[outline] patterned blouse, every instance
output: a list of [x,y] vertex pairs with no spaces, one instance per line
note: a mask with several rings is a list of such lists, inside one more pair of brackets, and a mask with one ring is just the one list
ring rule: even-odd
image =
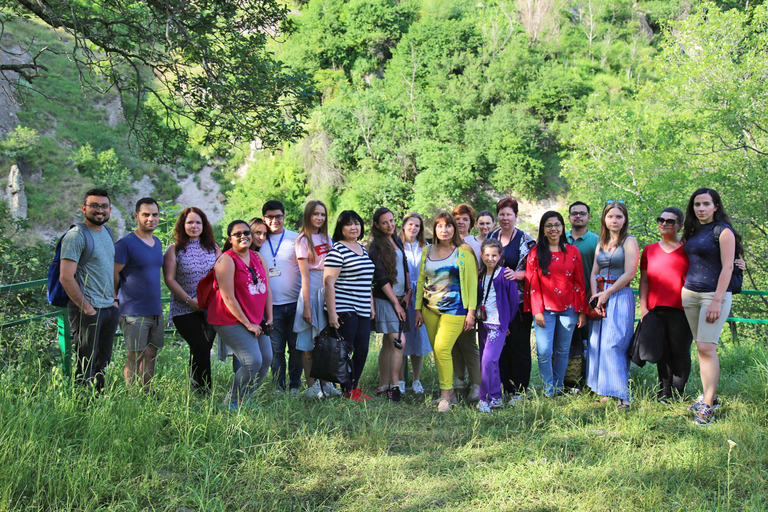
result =
[[[215,251],[209,251],[202,247],[199,240],[190,240],[182,252],[177,252],[176,259],[176,281],[191,298],[196,298],[198,282],[213,268],[216,259]],[[183,300],[172,293],[170,300],[169,325],[174,317],[194,312]]]

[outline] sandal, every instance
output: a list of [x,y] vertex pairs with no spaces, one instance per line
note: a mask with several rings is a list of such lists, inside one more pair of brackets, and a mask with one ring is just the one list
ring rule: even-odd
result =
[[447,399],[443,398],[442,397],[439,401],[438,405],[437,410],[442,413],[447,412],[451,409],[452,402]]
[[609,400],[610,402],[611,397],[605,396],[604,396],[599,399],[596,400],[592,403],[597,404],[606,404]]
[[618,410],[626,410],[630,408],[630,402],[626,400],[622,399],[619,399],[617,406]]

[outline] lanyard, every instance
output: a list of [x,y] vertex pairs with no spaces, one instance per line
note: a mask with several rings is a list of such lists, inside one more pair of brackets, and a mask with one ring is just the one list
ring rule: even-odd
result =
[[276,266],[276,258],[284,237],[285,235],[285,229],[282,233],[276,249],[273,248],[271,241],[271,240],[268,236],[268,241],[273,259],[273,266]]
[[[491,276],[489,277],[487,287],[485,291],[485,293],[483,297],[482,304],[484,306],[486,302],[489,295],[491,285],[498,269],[498,267],[496,267],[493,272]],[[487,278],[487,273],[486,276]]]

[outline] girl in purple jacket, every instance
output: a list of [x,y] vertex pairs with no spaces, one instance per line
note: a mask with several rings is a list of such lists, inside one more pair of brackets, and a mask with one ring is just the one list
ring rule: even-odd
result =
[[499,370],[499,361],[511,319],[517,313],[519,304],[518,291],[515,282],[505,279],[502,264],[502,248],[499,240],[487,238],[481,245],[481,254],[482,266],[478,289],[479,298],[477,319],[479,328],[479,343],[481,362],[481,379],[478,409],[489,414],[492,408],[504,405]]

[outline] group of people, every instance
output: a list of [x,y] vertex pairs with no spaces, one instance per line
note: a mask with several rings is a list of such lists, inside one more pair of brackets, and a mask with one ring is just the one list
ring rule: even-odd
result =
[[[634,331],[635,297],[630,287],[640,262],[640,311],[642,330],[660,344],[658,399],[666,403],[682,398],[691,367],[690,343],[696,340],[704,392],[689,409],[695,413],[697,425],[713,422],[719,373],[716,345],[731,304],[731,275],[742,246],[716,191],[703,187],[692,194],[685,214],[676,207],[664,208],[657,220],[662,241],[641,249],[628,231],[628,211],[623,201],[606,201],[601,213],[599,233],[589,232],[590,207],[579,200],[568,207],[569,233],[561,213],[549,210],[541,218],[536,239],[517,228],[518,202],[510,197],[498,201],[495,214],[462,204],[433,218],[433,243],[427,244],[425,219],[416,212],[405,215],[398,232],[395,214],[385,206],[376,210],[369,225],[371,240],[367,247],[362,244],[367,223],[351,209],[339,213],[332,235],[328,225],[329,211],[320,200],[306,203],[300,232],[285,229],[285,207],[275,199],[264,204],[261,217],[230,222],[221,248],[203,211],[193,206],[182,210],[174,229],[174,241],[163,254],[161,241],[152,234],[158,222],[158,203],[150,198],[140,199],[135,208],[136,229],[113,244],[110,231],[102,229],[111,209],[108,192],[97,188],[87,191],[82,210],[96,249],[88,262],[80,262],[86,239],[74,226],[62,241],[61,282],[69,296],[69,318],[76,344],[78,381],[101,390],[118,322],[123,332],[128,352],[124,373],[128,385],[138,380],[149,390],[165,326],[160,298],[160,271],[171,294],[169,320],[190,346],[190,384],[203,393],[211,390],[211,351],[216,334],[220,338],[219,358],[232,357],[235,375],[227,403],[233,410],[250,405],[250,396],[271,369],[276,390],[298,395],[303,372],[308,396],[342,395],[357,402],[372,398],[358,387],[368,356],[371,331],[382,334],[377,393],[397,403],[406,391],[404,360],[411,357],[413,393],[424,393],[421,375],[424,356],[433,351],[441,395],[433,402],[442,413],[457,403],[457,391],[468,388],[468,396],[483,413],[507,404],[525,401],[531,374],[531,327],[535,334],[538,367],[546,397],[562,394],[572,340],[587,340],[586,383],[602,405],[614,400],[619,409],[630,408],[628,348]],[[341,388],[312,378],[314,338],[328,325],[352,345],[352,382]],[[197,286],[213,270],[213,294],[205,309],[198,301]]]

